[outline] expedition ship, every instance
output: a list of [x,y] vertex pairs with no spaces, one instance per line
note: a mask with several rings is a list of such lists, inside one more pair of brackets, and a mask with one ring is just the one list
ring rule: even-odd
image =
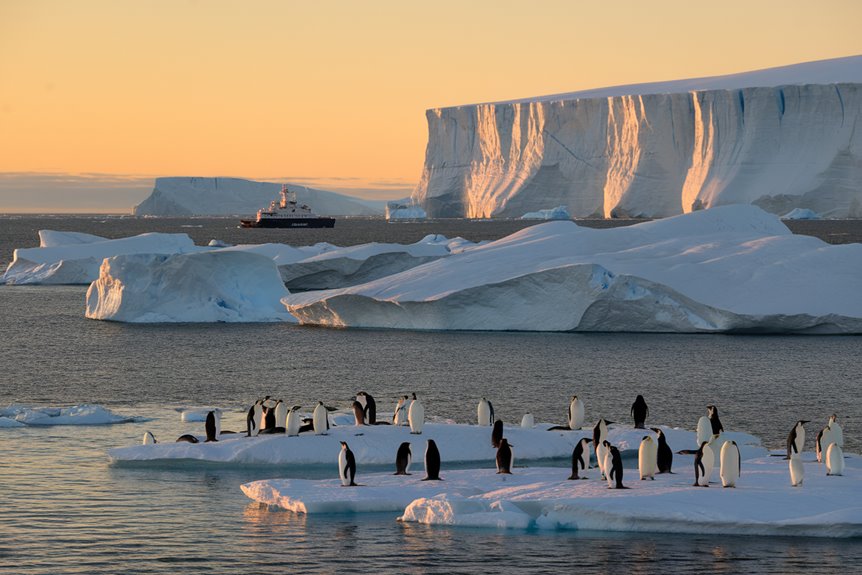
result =
[[296,194],[288,189],[287,185],[283,185],[279,200],[273,200],[268,208],[257,210],[256,219],[240,219],[241,226],[245,228],[332,228],[335,224],[335,219],[331,217],[321,216],[312,212],[311,208],[305,204],[299,205],[296,199]]

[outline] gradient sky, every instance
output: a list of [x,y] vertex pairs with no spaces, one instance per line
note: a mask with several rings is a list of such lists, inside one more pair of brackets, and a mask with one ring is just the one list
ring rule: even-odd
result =
[[862,53],[862,3],[857,0],[680,2],[614,1],[343,1],[91,0],[0,0],[0,212],[44,211],[38,190],[50,191],[53,211],[124,211],[147,195],[154,177],[188,175],[296,181],[366,197],[391,198],[408,196],[421,172],[427,133],[424,111],[429,108],[541,95],[619,84],[708,76]]

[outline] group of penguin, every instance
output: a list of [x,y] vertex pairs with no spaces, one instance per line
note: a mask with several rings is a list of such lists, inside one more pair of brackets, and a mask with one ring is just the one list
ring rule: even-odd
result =
[[[266,396],[253,404],[247,414],[247,436],[282,433],[292,437],[311,430],[316,435],[324,435],[330,427],[328,413],[331,409],[318,400],[311,418],[300,418],[298,405],[288,409],[283,401]],[[590,442],[594,447],[597,465],[609,488],[624,490],[622,457],[619,449],[608,441],[608,425],[614,423],[601,417],[593,429],[593,437],[580,439],[572,451],[570,480],[587,479],[579,474],[590,467]],[[424,407],[415,395],[399,397],[391,422],[376,420],[376,400],[364,390],[356,394],[352,406],[356,425],[409,425],[412,434],[421,434],[424,424]],[[700,418],[697,425],[697,450],[683,450],[676,453],[694,455],[694,486],[708,487],[715,464],[715,453],[723,428],[716,405],[707,405],[707,415]],[[654,479],[656,474],[672,473],[673,453],[661,428],[650,428],[656,435],[655,440],[650,434],[643,437],[638,450],[638,469],[641,480]],[[843,444],[843,431],[834,413],[816,437],[817,461],[826,464],[827,476],[842,475],[844,467]],[[483,397],[477,407],[477,419],[479,426],[492,426],[491,443],[496,450],[497,474],[511,474],[514,466],[513,446],[503,435],[503,421],[495,418],[493,404]],[[805,440],[805,425],[809,420],[799,420],[786,438],[791,484],[797,486],[803,484],[804,472],[801,457]],[[719,453],[719,473],[723,487],[735,487],[741,473],[741,459],[738,446],[734,440],[723,441]],[[338,458],[339,476],[343,486],[355,486],[356,460],[347,443],[342,441]],[[567,426],[554,426],[548,430],[580,430],[584,425],[585,409],[583,401],[573,394],[567,408]],[[428,439],[424,458],[426,477],[422,480],[440,480],[440,453],[434,440]],[[236,432],[221,430],[221,411],[208,411],[205,425],[207,442],[218,441],[219,435]],[[402,442],[396,453],[396,475],[408,475],[412,459],[411,442]],[[649,409],[643,397],[638,395],[630,410],[635,429],[644,429]],[[522,417],[521,428],[534,428],[534,417],[528,413]],[[188,434],[179,437],[176,441],[199,442],[195,436]],[[144,434],[144,444],[155,443],[155,439],[149,431]]]

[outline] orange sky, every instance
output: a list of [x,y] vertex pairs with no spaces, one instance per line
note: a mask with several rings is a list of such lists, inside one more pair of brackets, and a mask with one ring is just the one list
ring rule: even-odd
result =
[[[89,173],[144,176],[193,175],[341,182],[380,197],[404,197],[420,176],[426,136],[424,109],[562,92],[601,86],[722,74],[862,53],[862,3],[855,0],[678,2],[476,1],[221,1],[217,0],[77,1],[0,0],[0,173]],[[15,206],[0,193],[0,211],[13,211]]]

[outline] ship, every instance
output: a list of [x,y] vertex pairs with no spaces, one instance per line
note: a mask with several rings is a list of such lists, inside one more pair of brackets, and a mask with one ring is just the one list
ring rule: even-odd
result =
[[242,228],[333,228],[335,224],[335,218],[315,214],[308,205],[297,203],[295,192],[289,190],[287,185],[283,185],[280,194],[280,198],[271,202],[268,208],[263,208],[258,211],[255,219],[241,219],[240,223]]

